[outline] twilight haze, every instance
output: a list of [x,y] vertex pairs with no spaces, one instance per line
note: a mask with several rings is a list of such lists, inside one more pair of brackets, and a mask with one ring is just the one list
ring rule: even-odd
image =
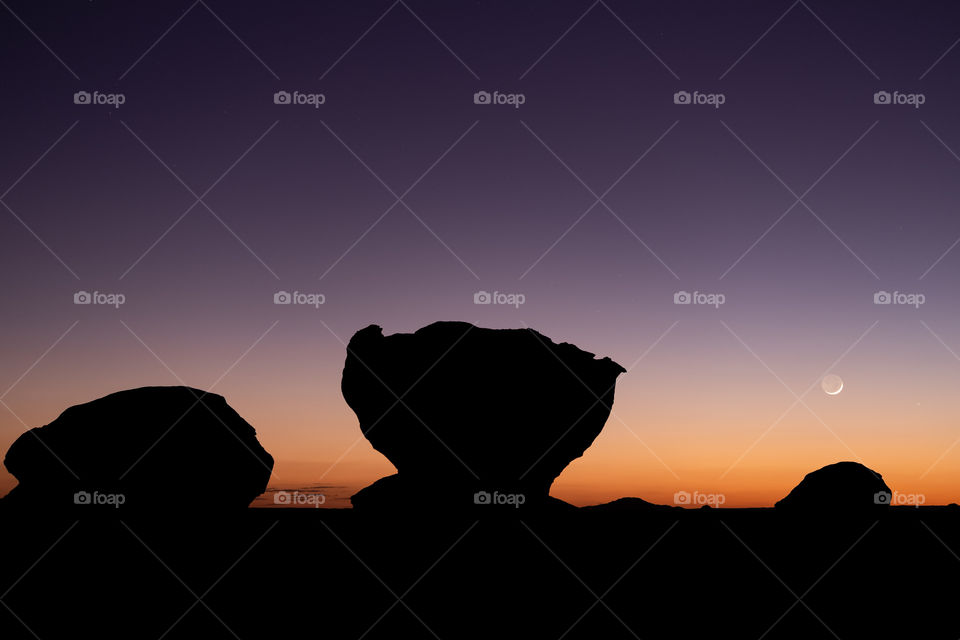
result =
[[[557,479],[551,494],[580,506],[630,495],[668,504],[676,491],[723,493],[728,506],[772,506],[810,470],[840,460],[861,460],[901,492],[924,494],[927,504],[956,502],[960,493],[960,307],[959,122],[960,9],[942,4],[790,2],[685,3],[400,2],[249,4],[207,0],[132,5],[122,2],[46,3],[6,0],[0,13],[2,93],[0,178],[3,272],[0,449],[5,450],[25,429],[49,423],[65,408],[124,388],[181,383],[222,394],[253,426],[276,461],[271,488],[319,488],[330,506],[349,506],[349,495],[393,470],[369,444],[339,392],[347,339],[373,322],[388,334],[415,330],[436,320],[464,320],[484,327],[529,327],[623,364],[613,413],[595,444]],[[185,500],[216,500],[217,487],[200,487]],[[274,304],[277,292],[299,292],[298,304]],[[100,294],[91,304],[74,304],[78,291]],[[474,304],[478,291],[501,294],[489,304]],[[3,470],[0,494],[16,484]]]

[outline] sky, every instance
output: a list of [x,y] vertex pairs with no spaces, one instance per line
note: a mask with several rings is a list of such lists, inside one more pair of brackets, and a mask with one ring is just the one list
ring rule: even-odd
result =
[[[552,495],[581,506],[631,496],[672,504],[680,493],[723,496],[724,507],[771,506],[813,469],[841,460],[858,460],[880,473],[893,489],[933,504],[960,500],[960,293],[960,232],[959,9],[942,3],[708,2],[286,2],[240,6],[218,0],[149,3],[5,1],[0,9],[0,261],[4,294],[0,312],[0,451],[27,429],[49,423],[66,408],[124,388],[182,383],[220,393],[251,423],[276,461],[270,489],[321,491],[328,507],[349,506],[349,495],[395,469],[365,441],[339,390],[346,343],[355,331],[376,323],[388,334],[415,330],[437,320],[462,320],[486,327],[527,327],[623,364],[613,413],[592,447],[554,482]],[[474,304],[479,292],[511,294],[523,304]],[[828,396],[819,383],[829,373],[843,378],[842,392]],[[274,304],[279,292],[297,293],[295,304]],[[17,482],[0,470],[0,493]],[[273,491],[254,504],[271,505]]]

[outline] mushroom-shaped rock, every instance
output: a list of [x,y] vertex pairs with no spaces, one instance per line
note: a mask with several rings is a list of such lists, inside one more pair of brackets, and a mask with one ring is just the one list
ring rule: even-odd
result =
[[148,387],[121,391],[87,403],[70,407],[50,424],[24,432],[9,448],[3,464],[20,482],[2,501],[8,507],[55,510],[76,507],[121,507],[125,509],[196,510],[219,511],[244,508],[266,489],[274,461],[258,442],[255,429],[227,404],[222,396],[187,387],[171,387]]
[[[515,504],[520,494],[524,505],[544,504],[553,481],[571,461],[582,455],[601,431],[612,408],[616,378],[626,370],[608,358],[599,359],[569,343],[558,344],[532,329],[489,329],[462,322],[437,322],[409,334],[383,335],[381,327],[372,325],[357,332],[349,342],[342,381],[343,397],[356,414],[365,437],[395,465],[406,489],[430,494],[396,496],[409,502],[434,499],[443,501],[445,506]],[[386,484],[378,484],[378,495],[383,495]],[[394,480],[389,486],[402,486]]]

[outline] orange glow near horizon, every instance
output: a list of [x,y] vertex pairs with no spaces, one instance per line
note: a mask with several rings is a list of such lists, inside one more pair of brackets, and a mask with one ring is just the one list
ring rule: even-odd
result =
[[[744,455],[763,430],[717,426],[711,433],[690,435],[693,425],[661,429],[627,427],[649,421],[618,412],[583,457],[574,460],[554,482],[550,494],[578,506],[598,504],[629,496],[660,504],[674,504],[676,492],[723,495],[723,507],[769,507],[784,496],[809,472],[836,461],[856,459],[843,443],[860,452],[866,465],[882,474],[888,485],[897,492],[923,494],[926,504],[946,504],[957,501],[959,450],[950,451],[937,462],[933,442],[907,439],[876,443],[862,430],[845,428],[842,442],[802,408],[796,408]],[[272,491],[317,490],[326,496],[324,507],[349,507],[349,496],[385,475],[395,474],[395,468],[362,437],[354,415],[344,405],[336,419],[320,427],[307,414],[292,411],[257,409],[240,394],[232,403],[258,430],[258,437],[276,461],[268,492],[256,500],[252,506],[274,506]],[[43,411],[38,403],[21,415],[28,424],[41,425],[56,416],[33,417]],[[0,492],[5,493],[17,483],[5,470],[0,475]],[[274,412],[286,419],[282,427],[265,417]],[[950,444],[945,432],[936,445],[946,449]],[[8,432],[14,419],[8,415]]]
[[[959,409],[953,400],[960,375],[958,363],[933,339],[901,346],[879,328],[835,370],[847,383],[841,395],[827,396],[817,385],[824,368],[864,330],[859,324],[801,349],[785,344],[777,332],[753,332],[748,341],[783,378],[782,384],[716,321],[674,331],[618,381],[613,412],[592,446],[554,481],[551,494],[581,507],[629,496],[671,505],[677,492],[725,495],[725,507],[769,507],[788,493],[809,472],[839,460],[859,460],[882,475],[893,491],[923,494],[928,505],[960,502],[960,446],[956,446]],[[260,441],[277,461],[269,487],[279,491],[313,487],[327,494],[326,507],[348,507],[351,494],[396,470],[362,436],[356,418],[339,393],[344,346],[324,328],[292,326],[271,332],[214,387],[257,430]],[[121,326],[117,335],[101,336],[99,327],[81,325],[19,382],[0,407],[0,447],[4,452],[26,428],[46,425],[67,408],[125,388],[180,382]],[[181,346],[186,337],[171,328],[142,333],[142,338],[187,385],[209,389],[271,322],[215,337],[197,351]],[[547,326],[542,330],[557,342],[567,340],[628,365],[656,341],[664,327],[647,328],[623,347],[624,336],[601,336],[593,341],[579,338],[576,327]],[[3,378],[13,382],[53,341],[48,335],[10,347]],[[13,488],[16,479],[0,471],[0,493]],[[91,362],[91,372],[77,376],[76,362]],[[946,342],[960,344],[960,333],[943,333]],[[313,341],[299,344],[291,337],[298,330]],[[92,349],[109,367],[97,368]],[[334,326],[340,337],[349,337],[347,328]],[[386,332],[411,330],[409,326],[391,326]],[[269,492],[254,504],[271,504]],[[139,322],[125,320],[136,331]],[[786,385],[802,396],[799,402]]]

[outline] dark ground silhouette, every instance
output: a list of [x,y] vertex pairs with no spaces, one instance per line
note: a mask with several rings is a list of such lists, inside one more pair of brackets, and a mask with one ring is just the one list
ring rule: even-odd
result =
[[50,520],[1,517],[0,544],[5,551],[0,571],[2,638],[34,638],[17,617],[44,640],[84,637],[109,638],[526,638],[957,638],[960,624],[954,610],[960,593],[960,561],[950,549],[960,549],[960,509],[943,507],[891,508],[879,518],[789,517],[774,510],[681,510],[607,513],[588,510],[510,518],[495,512],[483,517],[381,517],[350,510],[251,510],[234,516],[212,519],[119,519],[106,516]]

